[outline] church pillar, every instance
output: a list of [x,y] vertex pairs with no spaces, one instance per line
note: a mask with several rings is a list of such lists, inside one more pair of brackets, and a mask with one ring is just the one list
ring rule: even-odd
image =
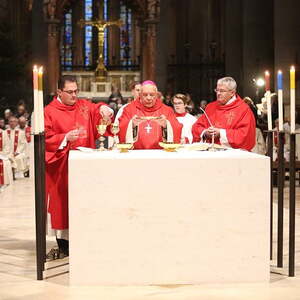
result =
[[[271,74],[273,74],[274,62],[274,52],[273,29],[273,17],[274,11],[273,0],[266,0],[262,1],[258,0],[251,0],[253,1],[244,0],[243,3],[243,67],[244,71],[243,78],[243,92],[242,96],[249,96],[255,99],[256,89],[253,83],[253,78],[264,75],[264,70],[269,70]],[[272,85],[272,81],[271,84],[271,89],[273,90]],[[232,18],[231,14],[228,18]],[[271,82],[274,77],[272,75]]]
[[49,90],[50,94],[55,94],[55,93],[57,89],[57,82],[59,78],[60,68],[60,64],[59,43],[59,22],[60,21],[52,19],[54,20],[49,20],[47,21],[48,25],[48,74]]
[[[112,26],[108,27],[108,29],[109,34],[108,35],[108,50],[109,48],[108,54],[109,64],[115,65],[120,63],[120,30],[121,29],[116,26]],[[120,1],[118,0],[110,0],[109,5],[109,20],[111,21],[115,21],[120,19]]]
[[[157,45],[156,53],[157,57],[156,62],[155,76],[157,85],[159,90],[163,92],[166,92],[167,77],[168,53],[169,39],[170,32],[169,21],[169,11],[171,4],[172,0],[162,0],[160,6],[160,18],[159,25],[157,31]],[[171,30],[172,32],[176,30]]]
[[[274,70],[277,72],[280,68],[283,72],[284,96],[284,102],[289,104],[289,69],[292,64],[296,67],[296,75],[298,71],[298,76],[296,76],[296,96],[300,94],[300,78],[299,74],[300,68],[300,38],[299,40],[300,32],[299,20],[300,2],[298,1],[288,0],[283,2],[279,0],[274,0],[274,60],[275,58]],[[296,97],[296,105],[300,107],[300,97]]]
[[84,10],[83,1],[75,1],[72,7],[72,20],[73,26],[72,24],[73,30],[72,36],[73,40],[73,65],[77,65],[83,66],[84,64],[84,46],[83,48],[84,42],[84,28],[79,28],[81,27],[77,24],[79,20],[84,19],[84,13],[83,15]]
[[225,38],[225,72],[227,76],[231,76],[237,81],[239,94],[242,94],[243,67],[243,21],[242,17],[243,13],[243,1],[239,0],[226,0],[225,11],[225,30],[224,34]]
[[46,22],[48,29],[47,41],[48,47],[48,63],[46,72],[47,72],[49,90],[49,94],[55,94],[57,87],[57,82],[59,77],[60,71],[60,55],[59,51],[60,47],[59,40],[60,42],[60,37],[59,33],[60,33],[59,27],[60,23],[59,19],[57,17],[57,1],[51,1],[44,5],[44,10]]
[[144,42],[142,43],[143,51],[143,61],[142,76],[143,80],[147,79],[151,80],[155,80],[156,54],[157,56],[156,49],[157,27],[159,15],[160,0],[148,0],[147,5],[147,14],[148,14],[147,18],[144,22],[145,25],[144,30]]

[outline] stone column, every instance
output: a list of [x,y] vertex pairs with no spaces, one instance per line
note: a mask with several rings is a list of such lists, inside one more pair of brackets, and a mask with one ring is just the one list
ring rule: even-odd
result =
[[[259,76],[263,76],[265,70],[269,70],[273,75],[274,59],[273,24],[273,0],[266,0],[262,1],[258,0],[249,1],[245,0],[243,2],[243,67],[244,71],[243,78],[243,96],[249,96],[255,99],[256,88],[253,84],[253,78]],[[272,83],[274,76],[271,76],[271,89],[273,90]],[[231,14],[228,18],[232,18]]]
[[44,13],[46,21],[48,33],[47,37],[48,53],[48,60],[47,71],[46,69],[48,80],[49,94],[55,94],[57,87],[57,82],[59,77],[60,71],[60,55],[59,51],[60,47],[60,31],[59,29],[60,21],[57,17],[58,14],[57,9],[58,9],[56,0],[48,1],[44,6]]
[[157,27],[159,15],[160,0],[148,0],[147,6],[148,18],[144,21],[145,25],[145,30],[144,35],[145,41],[142,43],[143,47],[143,65],[142,72],[143,72],[142,76],[143,80],[147,79],[151,80],[155,80],[156,54],[157,56],[156,49]]
[[239,0],[226,0],[225,13],[225,23],[226,25],[224,34],[225,38],[225,69],[226,75],[233,77],[236,80],[239,87],[239,92],[242,92],[243,68],[243,21],[242,17],[243,11],[243,1]]
[[[290,86],[289,69],[291,65],[295,65],[296,69],[296,105],[300,106],[300,78],[299,74],[300,68],[300,32],[299,19],[300,3],[299,1],[287,0],[283,2],[279,0],[274,0],[274,57],[275,61],[274,68],[274,77],[279,69],[283,70],[284,97],[284,101],[289,107],[290,97],[289,88]],[[288,109],[286,109],[286,116],[290,115]],[[273,85],[277,88],[277,85]]]
[[55,93],[57,89],[57,82],[59,78],[60,70],[60,63],[59,42],[59,20],[55,19],[51,19],[47,21],[48,25],[48,74],[49,90],[50,94],[55,94]]
[[[116,26],[109,26],[108,29],[109,34],[108,35],[108,50],[109,48],[108,54],[109,64],[119,64],[120,62],[120,30],[121,29]],[[112,21],[119,20],[120,18],[120,1],[118,0],[110,0],[109,11],[109,20]]]
[[79,65],[83,66],[84,64],[84,28],[79,28],[81,27],[77,24],[80,19],[84,19],[84,13],[83,15],[84,10],[83,1],[75,1],[74,4],[72,8],[72,26],[73,30],[72,34],[73,42],[73,65]]

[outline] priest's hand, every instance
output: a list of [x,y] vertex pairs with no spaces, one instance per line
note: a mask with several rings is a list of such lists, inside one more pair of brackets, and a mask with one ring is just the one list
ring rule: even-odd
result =
[[146,120],[141,119],[139,116],[135,115],[134,115],[132,119],[132,121],[133,127],[137,127],[140,123],[144,122]]
[[220,129],[215,127],[209,127],[205,132],[205,136],[209,138],[212,138],[213,134],[215,138],[219,138],[220,136]]
[[166,128],[167,127],[167,123],[166,120],[167,120],[165,115],[161,115],[160,118],[154,120],[163,128]]
[[80,133],[78,129],[76,129],[69,131],[66,135],[67,142],[68,141],[72,142],[78,139]]
[[102,105],[100,108],[100,114],[103,118],[104,119],[112,119],[114,115],[114,111],[109,107],[105,105]]

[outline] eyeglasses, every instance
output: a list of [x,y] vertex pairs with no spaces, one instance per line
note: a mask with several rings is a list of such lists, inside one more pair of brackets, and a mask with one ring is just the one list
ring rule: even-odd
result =
[[174,105],[184,105],[184,103],[182,102],[173,102]]
[[213,90],[217,93],[225,93],[233,91],[231,90],[223,90],[215,89]]
[[79,91],[77,90],[73,90],[63,91],[65,90],[61,91],[64,92],[70,95],[74,94],[77,95]]

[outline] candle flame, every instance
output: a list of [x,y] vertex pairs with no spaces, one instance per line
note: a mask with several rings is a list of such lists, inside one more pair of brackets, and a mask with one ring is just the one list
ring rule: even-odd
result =
[[265,75],[267,76],[271,76],[270,75],[269,71],[265,71]]
[[42,66],[40,67],[38,72],[40,73],[38,74],[43,74],[43,67]]
[[290,71],[295,72],[295,67],[293,66],[291,66]]
[[282,74],[282,71],[280,70],[278,70],[278,74]]
[[33,71],[35,72],[39,71],[38,70],[37,66],[35,65],[34,64]]

